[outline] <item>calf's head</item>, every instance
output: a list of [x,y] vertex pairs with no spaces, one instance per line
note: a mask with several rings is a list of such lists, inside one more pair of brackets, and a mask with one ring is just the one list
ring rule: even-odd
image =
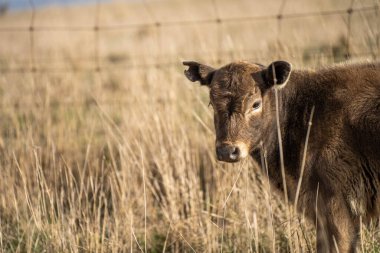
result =
[[184,71],[186,77],[193,82],[198,82],[202,85],[208,87],[210,91],[210,102],[214,111],[214,123],[216,134],[216,152],[218,160],[228,162],[236,162],[242,159],[255,150],[259,148],[259,144],[262,139],[268,125],[272,119],[273,109],[272,103],[267,95],[269,90],[273,88],[281,88],[285,85],[290,75],[291,69],[291,64],[284,61],[277,61],[272,63],[267,67],[258,64],[254,64],[246,62],[240,62],[232,63],[218,69],[196,62],[191,61],[187,61],[182,63],[190,68]]

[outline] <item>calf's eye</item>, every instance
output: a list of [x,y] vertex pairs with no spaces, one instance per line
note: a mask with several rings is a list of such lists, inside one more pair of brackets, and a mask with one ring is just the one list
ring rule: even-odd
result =
[[261,101],[255,101],[252,107],[253,107],[253,110],[256,110],[260,108],[261,106]]

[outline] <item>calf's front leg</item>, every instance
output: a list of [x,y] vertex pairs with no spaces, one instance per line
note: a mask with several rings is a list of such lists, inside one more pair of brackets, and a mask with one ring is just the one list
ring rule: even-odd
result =
[[334,198],[329,198],[328,203],[322,204],[317,210],[317,253],[355,253],[359,235],[360,225],[358,217],[354,216],[346,202],[342,197],[332,197]]

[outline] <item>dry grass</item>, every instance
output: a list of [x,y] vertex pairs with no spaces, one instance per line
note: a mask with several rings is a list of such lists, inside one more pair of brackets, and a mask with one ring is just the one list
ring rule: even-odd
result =
[[[330,62],[329,51],[319,51],[310,58],[308,52],[326,46],[339,45],[343,19],[338,17],[336,21],[316,19],[302,22],[303,26],[321,25],[322,31],[316,34],[312,29],[285,24],[282,33],[286,38],[287,47],[278,48],[272,35],[276,25],[266,21],[242,23],[239,32],[234,24],[225,24],[222,48],[227,53],[221,54],[215,51],[215,29],[212,25],[162,28],[158,42],[155,28],[140,28],[100,33],[101,65],[110,67],[98,74],[91,71],[35,73],[2,73],[0,79],[0,166],[1,170],[0,193],[0,252],[6,252],[233,252],[315,252],[315,232],[302,216],[286,215],[287,206],[270,188],[258,165],[247,160],[235,165],[221,164],[214,159],[214,136],[212,122],[212,109],[208,107],[207,90],[187,82],[182,74],[181,59],[198,58],[212,61],[219,57],[225,62],[235,59],[259,58],[267,63],[279,53],[299,66],[320,64]],[[94,33],[90,31],[77,33],[61,32],[36,32],[35,54],[37,67],[61,67],[80,68],[93,67]],[[29,66],[29,36],[27,32],[1,33],[0,48],[0,67]],[[37,11],[36,24],[93,24],[93,6],[61,9],[53,8]],[[157,19],[201,18],[213,11],[212,6],[202,1],[197,2],[201,6],[187,8],[188,1],[154,1],[149,4],[159,13]],[[118,3],[101,6],[101,23],[137,22],[143,18],[153,18],[143,11],[141,3],[127,4]],[[362,22],[354,23],[364,36],[353,39],[353,52],[368,52],[379,34],[375,15],[364,16],[371,29],[371,33]],[[221,16],[260,14],[259,8],[245,1],[232,5],[227,1],[220,1],[219,10]],[[379,229],[375,225],[367,229],[363,227],[362,248],[366,252],[380,252]],[[305,9],[338,9],[345,3],[324,1],[318,6],[311,2],[297,8],[297,1],[290,1],[286,11],[293,12]],[[28,25],[30,13],[12,13],[0,18],[0,26]],[[178,61],[178,65],[159,68],[138,68],[112,67],[117,64],[155,62],[164,60]],[[260,9],[274,13],[279,2],[265,1]],[[252,50],[247,57],[245,50]]]

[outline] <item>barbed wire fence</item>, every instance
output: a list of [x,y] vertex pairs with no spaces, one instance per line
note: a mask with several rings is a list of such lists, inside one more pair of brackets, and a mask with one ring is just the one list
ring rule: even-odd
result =
[[[369,6],[354,7],[354,0],[351,0],[348,8],[335,10],[313,11],[298,13],[283,13],[288,0],[282,0],[277,13],[268,15],[233,17],[226,18],[221,16],[218,4],[218,0],[208,0],[212,6],[215,17],[198,20],[190,20],[162,21],[158,19],[154,9],[144,0],[141,3],[144,7],[151,18],[151,22],[136,24],[113,24],[105,25],[100,23],[100,16],[102,5],[100,0],[96,0],[93,25],[72,25],[68,26],[54,25],[36,25],[37,8],[34,0],[29,0],[31,14],[28,26],[20,26],[14,27],[0,26],[0,34],[10,32],[29,33],[29,58],[30,64],[25,66],[15,68],[0,66],[0,74],[13,73],[17,74],[32,73],[34,83],[37,73],[68,73],[90,71],[96,73],[96,80],[98,83],[102,81],[102,72],[109,71],[116,69],[139,69],[155,68],[160,69],[168,67],[179,66],[181,63],[177,61],[164,61],[159,59],[166,59],[171,58],[161,54],[161,50],[157,50],[154,63],[123,64],[111,65],[102,64],[102,57],[100,53],[100,41],[102,37],[101,31],[124,31],[129,29],[142,28],[152,28],[155,34],[149,39],[154,40],[159,49],[163,46],[161,40],[164,27],[197,25],[212,24],[216,26],[217,50],[217,58],[209,59],[209,63],[219,64],[223,61],[222,39],[224,35],[223,25],[229,23],[269,21],[275,21],[277,26],[276,39],[277,48],[281,45],[281,33],[284,20],[299,20],[303,18],[318,17],[346,17],[346,31],[344,39],[345,55],[346,60],[352,57],[369,56],[374,60],[379,59],[380,45],[380,33],[374,34],[376,37],[376,48],[370,52],[352,53],[351,43],[353,19],[352,18],[353,14],[359,14],[365,22],[364,13],[374,13],[379,21],[380,25],[380,6],[378,2]],[[68,32],[92,32],[94,42],[93,57],[90,59],[79,58],[76,60],[90,61],[92,67],[71,67],[67,68],[49,67],[41,67],[37,65],[35,44],[36,32],[43,32],[49,32],[63,31]],[[244,50],[247,55],[254,55],[255,52]],[[373,32],[369,23],[363,22],[367,24],[369,32]],[[277,50],[279,58],[281,50]],[[46,58],[48,63],[50,58]],[[141,55],[142,58],[147,55]]]
[[[252,22],[265,20],[269,21],[272,20],[277,22],[277,44],[281,44],[281,33],[283,21],[289,19],[297,19],[310,17],[339,16],[347,16],[345,42],[346,58],[349,59],[352,55],[350,41],[352,34],[352,17],[353,13],[374,12],[380,17],[380,8],[379,4],[369,6],[353,8],[354,0],[352,0],[348,8],[339,10],[284,14],[284,10],[287,0],[282,0],[277,14],[259,16],[222,18],[219,13],[217,0],[210,0],[214,10],[216,18],[197,20],[189,20],[171,21],[161,22],[156,16],[153,9],[149,6],[145,0],[142,2],[153,21],[152,23],[132,24],[123,24],[101,25],[100,20],[101,2],[97,0],[94,17],[94,22],[93,26],[85,26],[79,25],[75,26],[39,25],[35,25],[35,18],[37,13],[37,9],[33,0],[29,0],[31,11],[31,17],[28,27],[0,27],[0,33],[13,32],[29,32],[30,44],[30,67],[12,68],[0,68],[0,72],[4,73],[9,72],[46,72],[55,71],[59,72],[66,71],[71,72],[88,70],[99,71],[103,69],[108,70],[117,66],[106,67],[101,65],[100,47],[101,31],[124,30],[132,28],[147,28],[152,27],[155,31],[155,35],[151,39],[156,41],[157,45],[162,48],[160,37],[162,32],[162,27],[195,25],[210,24],[215,24],[217,28],[217,51],[221,53],[217,58],[216,63],[221,63],[221,59],[222,49],[221,44],[223,33],[223,24],[234,22],[243,22],[250,21]],[[94,32],[94,39],[93,68],[88,69],[74,68],[38,68],[36,64],[35,39],[35,33],[40,31],[49,32],[61,31],[74,32]],[[138,64],[122,65],[118,67],[142,68],[157,67],[161,67],[173,65],[178,65],[178,62],[161,62],[154,64]],[[156,59],[168,58],[160,55],[155,55]],[[377,54],[372,54],[372,58],[376,60]],[[363,52],[362,55],[368,55],[370,52]],[[355,55],[360,57],[360,54]]]

